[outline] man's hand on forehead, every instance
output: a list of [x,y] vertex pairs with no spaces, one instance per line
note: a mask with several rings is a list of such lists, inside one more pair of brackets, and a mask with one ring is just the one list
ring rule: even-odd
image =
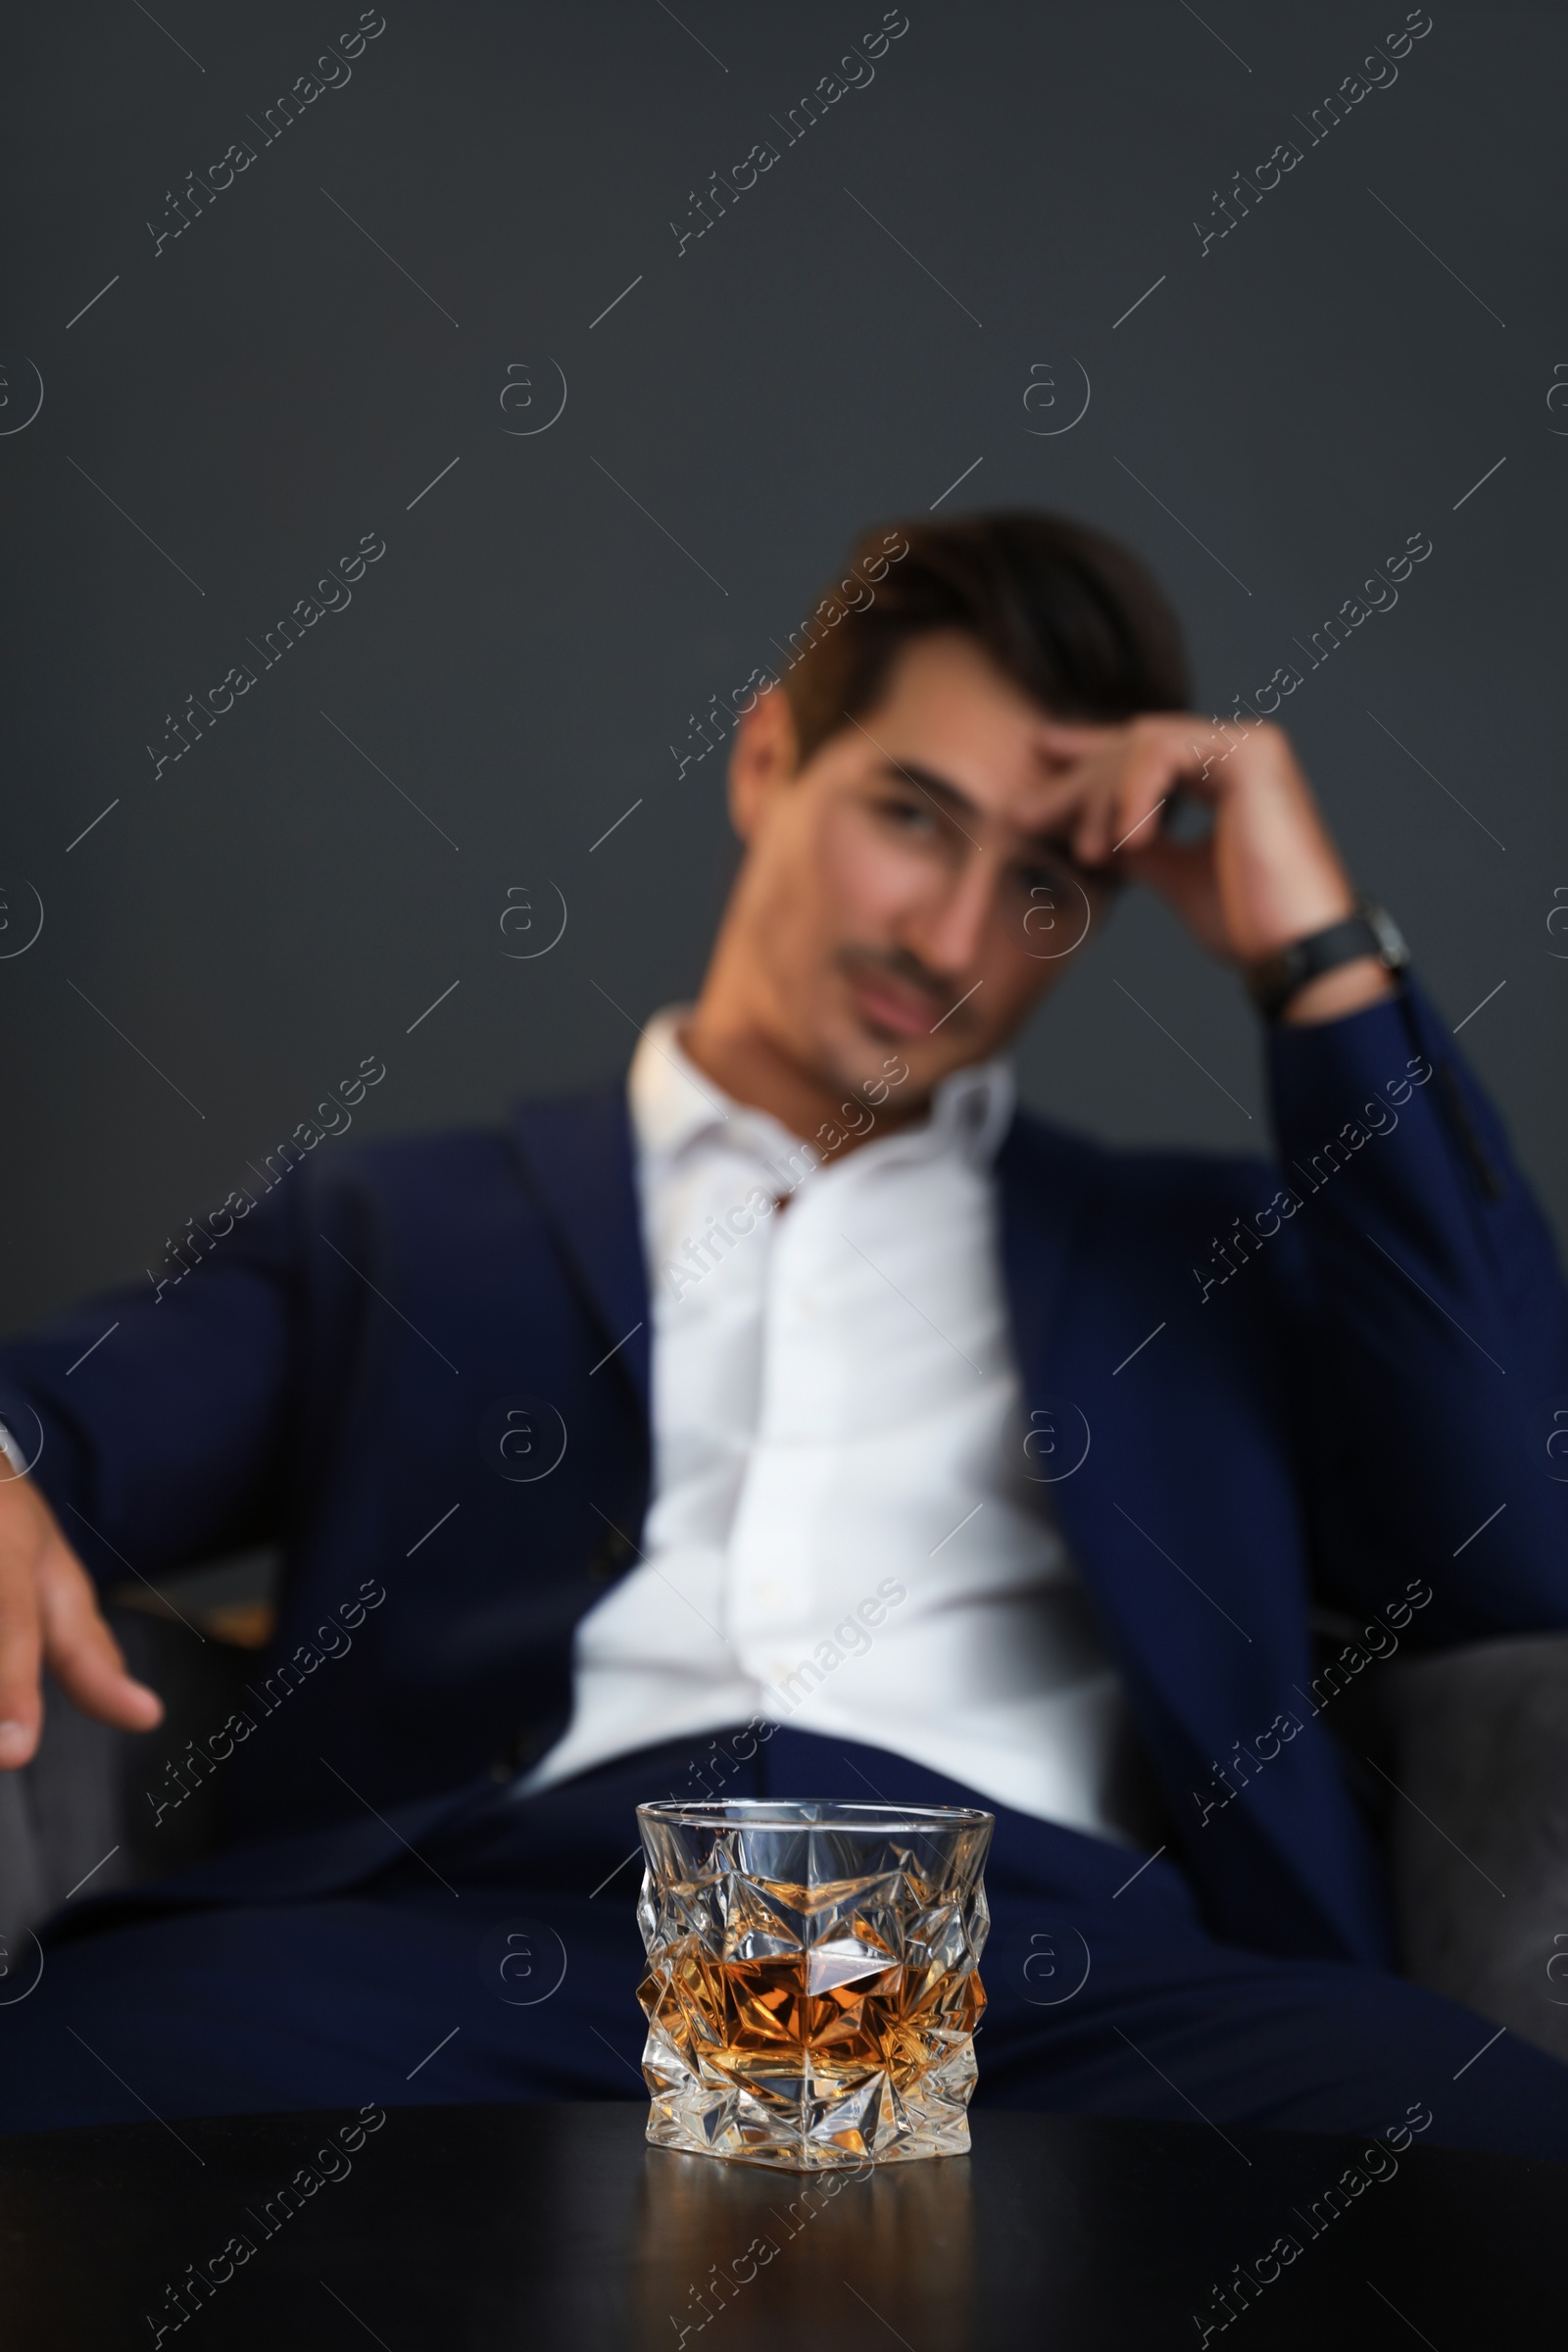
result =
[[[1286,734],[1270,721],[1217,724],[1193,712],[1144,714],[1113,725],[1043,719],[1035,737],[1039,775],[1017,816],[1042,842],[1058,841],[1069,865],[1100,886],[1121,878],[1147,883],[1164,897],[1200,943],[1224,961],[1248,963],[1346,917],[1356,905],[1349,878]],[[1303,991],[1297,1018],[1308,1016],[1320,999],[1325,1017],[1389,991],[1388,974],[1369,962],[1320,984],[1316,1001]],[[1172,807],[1183,800],[1207,808],[1213,823],[1201,840],[1175,840],[1167,830]]]
[[1112,722],[1044,721],[1035,740],[1038,773],[1022,822],[1045,843],[1050,841],[1077,866],[1092,870],[1116,853],[1130,831],[1147,846],[1152,816],[1200,783],[1207,767],[1234,746],[1235,734],[1224,737],[1207,721],[1184,712]]

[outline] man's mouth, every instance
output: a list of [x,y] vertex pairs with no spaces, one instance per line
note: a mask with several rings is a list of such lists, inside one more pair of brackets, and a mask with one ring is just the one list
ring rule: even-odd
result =
[[908,1037],[928,1035],[947,1006],[945,999],[936,1001],[927,990],[875,968],[852,964],[845,971],[853,1002],[860,1018],[869,1026],[891,1036]]

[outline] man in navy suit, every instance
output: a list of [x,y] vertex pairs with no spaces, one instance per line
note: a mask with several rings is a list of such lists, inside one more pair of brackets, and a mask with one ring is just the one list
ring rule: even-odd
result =
[[[239,1707],[174,1755],[149,1740],[145,1799],[156,1835],[204,1781],[223,1788],[228,1838],[194,1868],[69,1905],[0,2005],[0,2127],[371,2100],[628,2096],[638,2077],[633,1805],[654,1794],[831,1795],[984,1803],[997,1813],[980,2101],[1413,2137],[1568,2158],[1568,2070],[1454,2006],[1399,1980],[1378,1845],[1328,1722],[1345,1684],[1377,1654],[1568,1625],[1561,1492],[1529,1461],[1523,1417],[1568,1384],[1568,1304],[1548,1235],[1491,1109],[1410,975],[1392,920],[1357,898],[1282,730],[1192,716],[1176,623],[1140,565],[1095,533],[1042,516],[999,515],[868,537],[785,676],[750,696],[731,757],[731,812],[746,851],[698,1003],[649,1021],[626,1085],[520,1107],[510,1127],[320,1152],[314,1128],[178,1279],[96,1302],[0,1349],[0,1767],[35,1750],[41,1657],[76,1705],[122,1729],[154,1732],[161,1702],[126,1675],[94,1594],[131,1568],[148,1580],[267,1539],[288,1555],[275,1642]],[[1158,890],[1207,951],[1245,975],[1266,1024],[1274,1158],[1109,1152],[1014,1109],[1002,1051],[1128,881]],[[1313,1657],[1313,1607],[1354,1620],[1336,1667]]]

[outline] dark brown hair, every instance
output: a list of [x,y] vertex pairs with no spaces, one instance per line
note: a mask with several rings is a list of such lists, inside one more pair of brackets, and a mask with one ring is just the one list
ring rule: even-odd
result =
[[1162,591],[1141,562],[1116,542],[1082,523],[1043,513],[1011,510],[936,523],[927,520],[871,528],[857,541],[844,579],[829,590],[793,642],[803,645],[782,680],[792,710],[802,764],[848,720],[875,707],[897,657],[912,638],[941,629],[959,629],[980,644],[1001,671],[1043,708],[1061,717],[1117,720],[1142,710],[1185,709],[1191,691],[1179,623]]

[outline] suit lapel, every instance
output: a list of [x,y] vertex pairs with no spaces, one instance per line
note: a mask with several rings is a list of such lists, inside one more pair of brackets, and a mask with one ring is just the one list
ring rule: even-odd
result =
[[1057,1302],[1072,1237],[1088,1202],[1089,1178],[1083,1155],[1040,1121],[1016,1113],[995,1161],[1000,1206],[1000,1254],[1016,1358],[1021,1367],[1037,1367],[1049,1360],[1048,1337]]
[[[1035,1405],[1054,1438],[1087,1445],[1079,1468],[1040,1491],[1096,1603],[1169,1809],[1178,1844],[1220,1931],[1255,1947],[1384,1962],[1388,1936],[1365,1843],[1326,1731],[1315,1726],[1260,1774],[1245,1766],[1234,1774],[1243,1801],[1229,1801],[1220,1760],[1272,1722],[1310,1678],[1305,1569],[1293,1497],[1269,1472],[1272,1428],[1266,1403],[1237,1390],[1234,1367],[1212,1354],[1218,1336],[1198,1324],[1176,1297],[1149,1305],[1150,1324],[1165,1313],[1180,1343],[1169,1357],[1115,1364],[1135,1322],[1117,1314],[1117,1260],[1099,1257],[1094,1282],[1066,1285],[1103,1180],[1102,1159],[1030,1118],[1018,1119],[998,1158],[1003,1264],[1025,1412]],[[1205,1829],[1194,1787],[1220,1798]]]
[[634,1160],[634,1145],[624,1080],[589,1093],[522,1103],[514,1114],[512,1137],[527,1186],[554,1228],[588,1307],[603,1336],[603,1345],[632,1381],[645,1418],[650,1410],[651,1331],[649,1295]]

